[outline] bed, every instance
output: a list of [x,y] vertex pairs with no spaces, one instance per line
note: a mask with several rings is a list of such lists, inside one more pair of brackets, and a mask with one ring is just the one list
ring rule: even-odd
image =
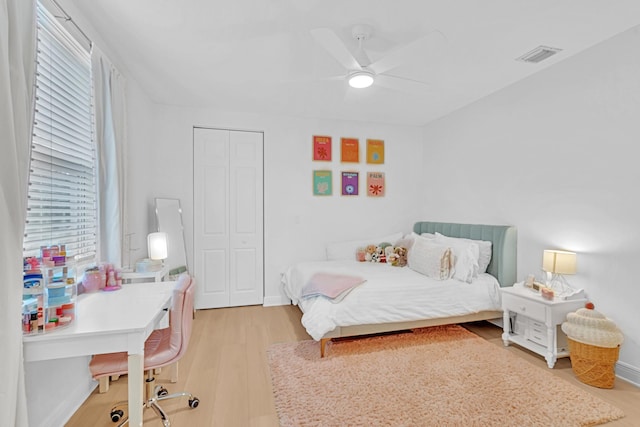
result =
[[[388,264],[356,261],[354,252],[352,260],[338,259],[326,261],[298,263],[289,267],[282,276],[284,291],[294,304],[298,305],[303,313],[302,322],[308,333],[320,343],[320,356],[324,357],[327,342],[331,339],[405,330],[431,326],[502,318],[499,288],[513,285],[516,280],[516,258],[517,232],[514,226],[447,223],[423,221],[415,223],[412,230],[417,235],[431,235],[440,234],[445,236],[491,242],[491,257],[485,273],[478,274],[471,283],[450,279],[434,281],[408,267],[393,267]],[[355,287],[339,302],[319,296],[308,298],[302,298],[304,285],[318,274],[364,278],[364,283]]]

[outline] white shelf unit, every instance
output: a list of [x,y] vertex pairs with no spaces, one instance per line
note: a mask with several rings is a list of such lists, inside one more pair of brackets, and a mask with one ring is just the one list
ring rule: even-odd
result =
[[28,335],[48,332],[70,325],[76,318],[77,289],[76,266],[72,262],[61,265],[41,268],[41,286],[23,289],[23,334]]

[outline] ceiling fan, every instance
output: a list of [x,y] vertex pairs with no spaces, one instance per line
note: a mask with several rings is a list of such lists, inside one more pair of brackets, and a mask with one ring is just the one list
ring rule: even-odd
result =
[[347,70],[346,78],[350,86],[356,88],[365,88],[371,86],[374,82],[390,88],[411,91],[418,89],[423,89],[429,84],[415,80],[386,73],[397,67],[410,62],[414,57],[425,54],[424,50],[428,48],[427,44],[432,46],[434,42],[438,44],[443,40],[442,34],[436,31],[430,33],[394,50],[372,63],[364,49],[364,43],[371,38],[372,28],[367,25],[356,25],[352,31],[352,36],[358,41],[358,48],[353,54],[334,31],[328,28],[319,28],[311,30],[312,37]]

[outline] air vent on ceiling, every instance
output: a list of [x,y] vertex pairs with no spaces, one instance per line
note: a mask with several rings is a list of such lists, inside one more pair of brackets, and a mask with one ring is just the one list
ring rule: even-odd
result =
[[538,63],[554,55],[562,50],[562,49],[544,46],[540,46],[518,58],[517,60],[530,63]]

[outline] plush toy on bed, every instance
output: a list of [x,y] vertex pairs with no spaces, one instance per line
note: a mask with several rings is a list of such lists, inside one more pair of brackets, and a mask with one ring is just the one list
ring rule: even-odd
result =
[[385,263],[386,261],[384,250],[385,249],[380,246],[376,246],[375,249],[374,254],[373,252],[371,262],[380,263]]
[[406,248],[399,246],[393,248],[393,253],[389,257],[389,261],[393,267],[394,266],[403,267],[407,265],[407,256],[408,252]]
[[[386,255],[391,244],[386,242],[383,242],[378,245],[371,244],[367,246],[364,250],[363,260],[367,262],[382,263],[388,262]],[[362,259],[362,255],[357,255],[357,259],[360,260]]]
[[390,245],[384,248],[386,261],[387,263],[391,263],[391,260],[394,253],[394,249],[395,249],[393,245]]
[[374,261],[373,260],[375,252],[376,254],[377,249],[376,245],[368,245],[365,250],[365,256],[364,260],[368,262],[376,262]]

